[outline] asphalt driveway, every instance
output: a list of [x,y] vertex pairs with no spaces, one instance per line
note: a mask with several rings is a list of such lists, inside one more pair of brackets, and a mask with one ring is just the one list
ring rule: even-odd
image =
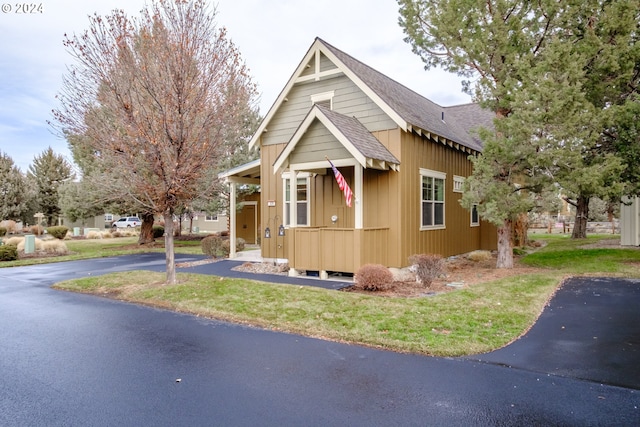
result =
[[[526,336],[499,352],[467,358],[436,358],[395,353],[235,325],[95,297],[51,290],[50,284],[67,278],[135,269],[164,270],[163,254],[140,255],[0,270],[0,426],[219,425],[319,425],[442,425],[450,426],[501,425],[640,425],[640,390],[638,376],[639,281],[603,279],[574,279],[561,288],[534,328]],[[217,263],[216,269],[230,268],[233,264]],[[179,261],[190,261],[191,257],[180,256]]]

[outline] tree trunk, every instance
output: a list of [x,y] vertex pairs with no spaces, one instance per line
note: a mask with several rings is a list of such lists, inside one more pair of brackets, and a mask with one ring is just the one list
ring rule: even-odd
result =
[[177,230],[175,230],[175,236],[177,237],[181,236],[182,226],[183,219],[183,215],[180,215],[179,217]]
[[164,237],[165,241],[166,270],[166,284],[170,285],[177,284],[176,273],[174,246],[173,213],[170,211],[164,213],[165,229]]
[[512,247],[525,247],[529,244],[528,240],[528,236],[529,218],[527,213],[521,213],[518,217],[516,221],[513,225],[512,242]]
[[589,202],[590,198],[582,195],[579,195],[577,199],[576,206],[576,215],[572,235],[572,239],[583,239],[587,237],[587,223],[589,211]]
[[141,215],[142,223],[138,243],[140,245],[146,244],[154,242],[153,232],[154,218],[154,214],[146,212]]
[[498,226],[498,253],[497,257],[496,268],[506,268],[508,269],[513,268],[513,252],[511,244],[512,226],[512,220],[505,220],[502,226]]

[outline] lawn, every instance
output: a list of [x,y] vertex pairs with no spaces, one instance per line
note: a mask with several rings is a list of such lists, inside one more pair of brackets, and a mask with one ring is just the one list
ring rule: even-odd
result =
[[55,288],[96,294],[216,319],[242,323],[264,328],[399,351],[444,356],[454,356],[487,352],[503,346],[516,339],[531,327],[565,277],[580,274],[639,277],[640,250],[631,249],[581,248],[585,243],[596,244],[607,236],[592,236],[587,242],[552,236],[534,236],[546,245],[521,260],[525,264],[537,268],[534,273],[484,283],[451,292],[420,298],[391,298],[297,286],[273,284],[192,274],[178,274],[180,284],[172,286],[163,285],[164,275],[140,271],[78,279],[57,284]]
[[[161,243],[163,239],[158,239],[155,246],[143,245],[138,244],[138,237],[120,237],[116,238],[92,239],[77,239],[65,240],[64,243],[68,250],[68,254],[53,257],[45,256],[22,257],[17,260],[0,262],[0,267],[8,267],[29,265],[97,258],[148,252],[164,252],[164,248]],[[199,240],[192,241],[182,240],[176,240],[175,245],[175,253],[196,254],[202,255],[201,244]]]

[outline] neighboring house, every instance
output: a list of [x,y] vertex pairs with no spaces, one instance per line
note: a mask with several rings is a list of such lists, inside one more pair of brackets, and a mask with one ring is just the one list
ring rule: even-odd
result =
[[66,218],[62,218],[62,225],[68,227],[69,229],[80,228],[81,230],[85,228],[97,228],[102,230],[106,229],[110,229],[112,222],[120,218],[119,216],[115,216],[111,214],[104,214],[79,220],[72,222]]
[[[259,214],[260,196],[259,192],[242,197],[242,200],[236,203],[235,221],[236,227],[236,238],[243,238],[247,244],[255,244],[259,241],[258,237],[260,232]],[[229,230],[230,218],[226,213],[212,215],[200,212],[193,216],[192,229],[194,233],[216,233]],[[184,219],[182,223],[183,231],[189,232],[189,219]]]
[[[273,105],[250,142],[251,147],[260,149],[261,159],[219,175],[232,183],[259,183],[261,187],[261,251],[264,259],[287,259],[292,276],[300,270],[319,271],[323,278],[330,272],[354,273],[363,264],[376,263],[391,267],[405,267],[412,254],[431,253],[447,256],[496,247],[496,228],[478,219],[477,211],[470,212],[459,205],[464,179],[472,173],[472,164],[468,158],[481,152],[481,143],[473,131],[481,125],[492,126],[493,115],[475,104],[441,107],[318,38],[314,42]],[[327,159],[332,161],[353,191],[353,206],[348,207]]]

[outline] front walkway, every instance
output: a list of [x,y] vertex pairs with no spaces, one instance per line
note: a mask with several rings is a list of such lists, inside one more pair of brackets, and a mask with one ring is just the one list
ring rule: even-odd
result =
[[264,262],[260,254],[260,250],[240,251],[234,259],[225,259],[209,263],[179,268],[178,271],[191,273],[215,275],[225,277],[249,279],[259,281],[274,283],[288,284],[317,287],[327,289],[337,290],[354,285],[350,279],[344,280],[323,280],[307,276],[301,277],[290,277],[284,274],[258,274],[233,270],[233,268],[239,266],[245,262]]

